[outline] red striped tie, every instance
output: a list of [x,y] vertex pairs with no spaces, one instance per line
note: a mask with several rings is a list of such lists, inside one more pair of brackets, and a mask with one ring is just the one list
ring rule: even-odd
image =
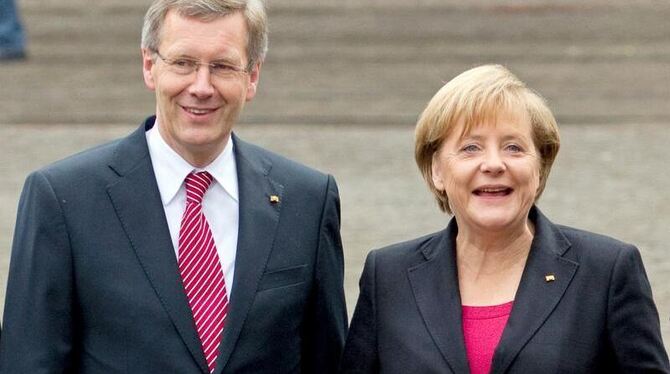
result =
[[179,257],[178,262],[183,284],[193,315],[196,327],[210,372],[214,371],[220,343],[228,308],[228,299],[226,291],[224,276],[210,228],[202,209],[201,203],[204,195],[212,181],[212,176],[207,172],[189,173],[185,180],[187,197],[186,208],[182,219],[179,237]]

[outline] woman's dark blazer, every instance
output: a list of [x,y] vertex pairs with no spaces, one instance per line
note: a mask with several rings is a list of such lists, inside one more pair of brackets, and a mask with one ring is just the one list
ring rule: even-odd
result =
[[[670,373],[670,367],[660,332],[659,318],[639,252],[634,246],[603,236],[553,224],[534,206],[529,215],[535,226],[535,235],[510,316],[493,358],[491,373]],[[425,237],[373,251],[368,255],[360,284],[360,294],[348,335],[341,365],[341,373],[469,373],[461,322],[461,306],[455,257],[456,223],[453,219],[445,230]]]

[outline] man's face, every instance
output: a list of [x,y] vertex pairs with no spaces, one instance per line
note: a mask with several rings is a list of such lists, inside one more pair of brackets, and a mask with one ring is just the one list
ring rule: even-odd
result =
[[[160,133],[165,141],[188,162],[195,166],[206,166],[223,150],[233,126],[242,110],[246,101],[250,101],[255,95],[260,71],[260,64],[255,64],[250,71],[230,74],[213,74],[207,64],[214,63],[233,67],[246,68],[249,61],[246,51],[248,32],[243,15],[238,12],[206,22],[195,18],[184,17],[172,10],[167,13],[160,35],[159,57],[152,51],[143,49],[143,72],[145,84],[156,93],[157,106],[156,110]],[[202,63],[195,71],[185,74],[176,67],[184,61],[196,61]]]

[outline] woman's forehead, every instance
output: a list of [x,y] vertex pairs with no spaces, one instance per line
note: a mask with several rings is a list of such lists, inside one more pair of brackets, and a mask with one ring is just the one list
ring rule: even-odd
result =
[[451,128],[451,131],[446,135],[449,137],[454,136],[461,138],[468,136],[474,131],[484,128],[493,128],[502,124],[517,127],[521,130],[527,128],[530,123],[530,117],[525,108],[492,108],[492,109],[472,114],[468,116],[462,115],[459,118]]

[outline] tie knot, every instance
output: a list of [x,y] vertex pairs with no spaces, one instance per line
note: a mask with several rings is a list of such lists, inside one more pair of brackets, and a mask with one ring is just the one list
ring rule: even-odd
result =
[[185,182],[186,186],[187,202],[190,203],[201,204],[204,195],[211,183],[213,178],[208,172],[198,172],[196,173],[192,172],[186,177]]

